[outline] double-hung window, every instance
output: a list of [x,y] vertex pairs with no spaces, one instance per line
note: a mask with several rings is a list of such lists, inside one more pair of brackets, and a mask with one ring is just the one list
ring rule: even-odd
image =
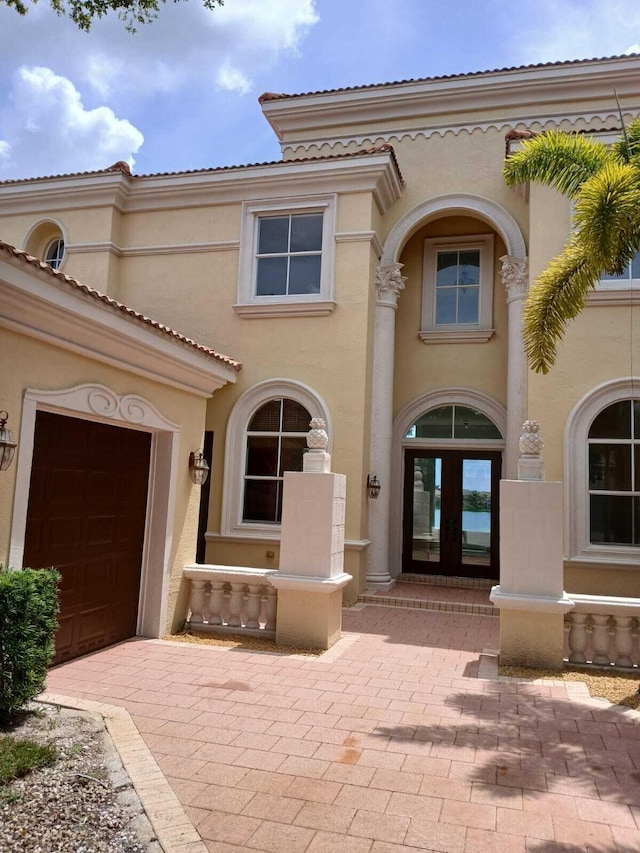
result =
[[252,317],[304,316],[329,313],[334,307],[334,291],[335,195],[320,199],[294,199],[278,202],[244,205],[238,278],[238,300],[234,307],[239,316]]
[[591,425],[588,436],[589,543],[596,545],[625,545],[640,546],[640,401],[628,399],[613,403],[598,414]]
[[431,238],[425,240],[423,287],[422,328],[419,336],[426,342],[484,342],[493,334],[492,321],[493,288],[494,282],[493,235],[476,235],[467,237]]
[[290,214],[282,216],[266,216],[258,218],[255,291],[257,296],[289,296],[305,294],[319,294],[321,281],[323,213],[305,214]]
[[271,523],[281,523],[284,471],[302,471],[302,463],[311,417],[307,409],[292,399],[280,398],[270,400],[261,406],[251,419],[247,428],[242,522]]

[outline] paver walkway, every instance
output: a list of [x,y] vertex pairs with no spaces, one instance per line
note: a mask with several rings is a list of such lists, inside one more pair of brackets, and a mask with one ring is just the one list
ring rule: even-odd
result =
[[553,851],[640,852],[640,715],[613,710],[596,701],[577,700],[575,686],[546,686],[478,679],[480,651],[497,646],[498,619],[476,615],[369,606],[344,611],[344,640],[320,658],[302,658],[154,641],[134,640],[52,669],[47,687],[51,692],[125,706],[211,853],[238,853],[247,849],[275,853],[398,853],[429,850],[456,853],[549,853]]

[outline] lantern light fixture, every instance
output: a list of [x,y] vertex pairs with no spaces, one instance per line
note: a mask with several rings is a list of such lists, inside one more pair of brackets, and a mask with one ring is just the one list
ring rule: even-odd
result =
[[199,485],[203,485],[207,480],[209,473],[209,466],[201,449],[196,451],[190,453],[189,460],[189,466],[191,479],[194,484]]
[[0,470],[7,470],[11,465],[17,444],[14,438],[12,430],[6,428],[6,423],[9,417],[7,410],[0,410]]
[[374,473],[373,475],[369,474],[367,478],[367,486],[368,494],[371,499],[377,499],[379,495],[381,489],[381,485],[376,475]]

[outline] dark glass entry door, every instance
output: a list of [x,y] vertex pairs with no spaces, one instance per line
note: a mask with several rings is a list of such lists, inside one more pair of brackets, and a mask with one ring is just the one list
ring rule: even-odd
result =
[[498,500],[501,469],[501,453],[496,451],[442,450],[405,450],[403,540],[403,572],[441,574],[468,577],[497,578],[499,570],[498,551]]

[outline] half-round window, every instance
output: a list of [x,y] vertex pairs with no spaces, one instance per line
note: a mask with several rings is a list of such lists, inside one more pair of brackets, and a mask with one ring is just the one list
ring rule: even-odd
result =
[[475,409],[461,405],[445,405],[430,410],[423,414],[410,426],[405,435],[406,439],[434,439],[481,440],[501,440],[502,436],[496,425],[483,413]]
[[284,471],[301,471],[311,416],[307,409],[296,401],[286,398],[277,398],[264,403],[252,416],[247,428],[242,522],[281,523]]
[[64,255],[65,244],[63,239],[57,238],[50,242],[46,250],[44,259],[47,264],[56,270],[61,266]]
[[61,267],[65,256],[65,236],[59,223],[51,220],[46,220],[38,223],[32,228],[25,239],[24,248],[27,253],[42,260],[52,268],[57,270]]

